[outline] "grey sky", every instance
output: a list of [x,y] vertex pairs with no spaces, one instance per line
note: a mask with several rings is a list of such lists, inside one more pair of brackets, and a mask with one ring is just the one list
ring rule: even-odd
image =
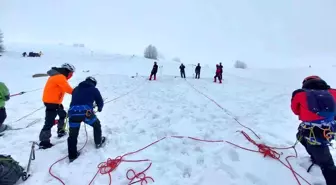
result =
[[295,59],[308,59],[315,60],[328,58],[336,59],[336,0],[230,0],[100,0],[53,0],[31,0],[27,1],[17,0],[0,0],[0,27],[3,31],[8,42],[85,43],[88,47],[103,49],[115,53],[142,55],[144,48],[149,44],[154,44],[168,59],[177,56],[187,62],[216,63],[221,62],[231,64],[233,60],[241,59],[252,65],[262,65],[267,64],[271,66],[295,61]]

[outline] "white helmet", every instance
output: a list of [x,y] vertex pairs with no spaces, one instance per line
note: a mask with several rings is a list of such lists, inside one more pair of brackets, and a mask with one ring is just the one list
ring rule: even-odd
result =
[[62,68],[66,68],[67,69],[71,72],[75,72],[75,68],[72,64],[66,63],[65,63],[60,67]]

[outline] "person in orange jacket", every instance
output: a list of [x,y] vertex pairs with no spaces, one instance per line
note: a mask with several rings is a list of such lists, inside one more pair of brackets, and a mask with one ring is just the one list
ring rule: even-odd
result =
[[72,76],[75,71],[75,67],[71,64],[65,63],[60,68],[54,67],[46,73],[50,76],[45,85],[43,95],[43,101],[46,107],[45,123],[40,133],[39,138],[40,142],[39,144],[40,148],[45,149],[50,148],[54,145],[50,143],[51,133],[51,129],[55,123],[55,119],[57,115],[59,116],[57,133],[58,137],[62,137],[66,134],[64,129],[65,119],[67,114],[63,107],[62,103],[65,93],[72,94],[73,88],[69,85],[68,81]]

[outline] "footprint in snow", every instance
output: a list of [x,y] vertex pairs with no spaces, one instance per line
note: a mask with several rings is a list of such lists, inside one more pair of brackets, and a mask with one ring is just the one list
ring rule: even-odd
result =
[[237,172],[236,173],[235,169],[230,166],[226,164],[222,161],[220,161],[220,166],[217,168],[223,170],[225,172],[229,175],[231,179],[235,179],[240,177],[239,176]]
[[171,109],[168,111],[168,114],[172,114],[174,111],[175,110]]
[[195,150],[193,151],[200,152],[202,153],[203,151],[201,147],[197,146],[193,149]]
[[192,171],[190,167],[185,167],[183,171],[183,177],[186,178],[190,178],[191,176],[191,171]]
[[252,184],[261,185],[266,185],[266,184],[265,182],[254,175],[250,173],[245,173],[245,175],[244,175],[248,181],[249,180]]
[[200,165],[204,165],[204,156],[199,156],[197,159],[197,164]]
[[160,117],[158,114],[154,113],[152,117],[152,119],[156,119]]
[[239,161],[239,154],[235,151],[237,150],[231,149],[228,151],[229,156],[228,154],[229,158],[230,156],[231,161]]

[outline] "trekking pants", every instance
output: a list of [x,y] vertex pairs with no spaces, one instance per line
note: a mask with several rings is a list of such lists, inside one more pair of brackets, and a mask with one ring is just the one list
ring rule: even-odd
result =
[[216,82],[216,79],[217,77],[220,82],[222,80],[221,75],[220,73],[216,73],[216,75],[214,77],[214,82]]
[[297,137],[302,145],[303,145],[308,153],[311,157],[313,163],[319,166],[325,179],[327,185],[336,185],[336,167],[335,167],[333,159],[328,146],[322,145],[313,145],[309,144],[305,138],[300,139],[301,135],[298,131],[297,136]]
[[185,73],[185,71],[180,71],[181,75],[181,78],[186,78]]
[[156,72],[151,72],[150,79],[151,80],[154,75],[154,80],[156,80]]
[[40,133],[39,138],[42,143],[42,141],[46,142],[50,142],[51,134],[51,129],[53,126],[55,122],[55,119],[57,115],[59,116],[58,127],[58,132],[62,131],[64,128],[65,123],[65,119],[67,115],[62,104],[53,104],[45,103],[46,108],[45,121],[44,125]]
[[6,110],[3,106],[1,109],[0,107],[0,133],[6,130],[7,127],[4,123],[4,122],[7,117]]
[[68,143],[68,151],[69,159],[72,159],[77,157],[77,143],[81,122],[83,122],[93,127],[93,131],[94,139],[95,144],[100,144],[102,139],[102,133],[100,121],[96,116],[96,115],[93,114],[88,117],[86,116],[70,116],[69,119],[69,136],[67,141]]
[[195,78],[199,79],[200,77],[200,72],[197,71],[196,74]]

